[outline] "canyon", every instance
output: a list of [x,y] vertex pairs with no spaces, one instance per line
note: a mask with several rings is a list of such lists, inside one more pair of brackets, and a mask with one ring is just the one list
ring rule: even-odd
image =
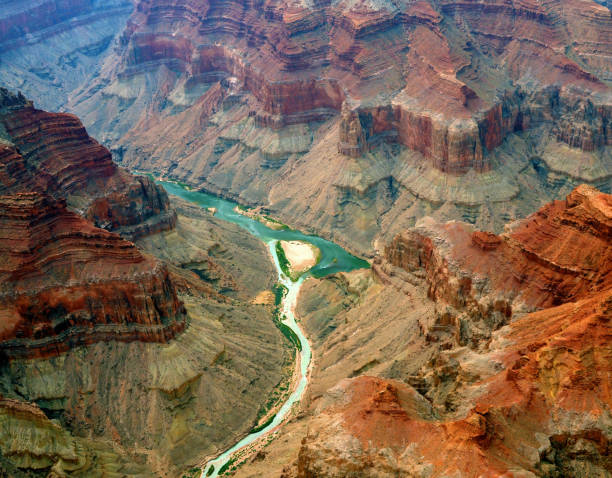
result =
[[565,199],[548,205],[498,236],[474,230],[470,224],[455,222],[441,224],[428,217],[414,229],[399,234],[378,255],[371,271],[356,271],[309,282],[297,309],[313,345],[314,369],[307,400],[300,414],[285,426],[278,438],[239,469],[236,477],[260,477],[265,469],[270,476],[303,477],[378,476],[609,476],[612,471],[609,456],[611,421],[610,381],[612,300],[610,279],[612,196],[583,185]]
[[[363,1],[251,3],[179,0],[138,0],[130,11],[118,0],[105,10],[92,0],[67,7],[73,18],[57,8],[54,29],[47,29],[48,18],[27,20],[18,15],[41,2],[10,2],[0,14],[0,19],[33,31],[30,44],[15,43],[9,31],[4,36],[6,64],[34,65],[33,58],[44,58],[55,77],[33,76],[28,69],[0,68],[0,82],[21,90],[45,108],[61,108],[77,114],[93,134],[109,147],[121,165],[162,175],[252,206],[261,205],[293,226],[324,236],[369,257],[377,247],[427,214],[439,220],[459,219],[496,233],[508,222],[527,215],[549,201],[563,197],[582,182],[611,193],[610,68],[612,21],[608,7],[586,0],[538,2],[367,2]],[[66,52],[77,44],[61,40],[74,23],[79,42],[95,42],[105,31],[96,22],[118,22],[105,49],[83,60],[80,54]],[[75,68],[87,67],[89,75],[84,79],[55,59],[62,55],[75,55]]]
[[182,473],[250,429],[273,389],[291,372],[292,348],[274,325],[270,307],[251,305],[255,296],[272,285],[275,276],[265,248],[245,232],[175,198],[171,201],[164,189],[145,176],[134,176],[113,163],[109,151],[90,137],[76,116],[39,111],[25,97],[0,89],[0,101],[0,413],[0,473],[4,476],[146,476]]
[[276,269],[265,244],[215,211],[168,194],[157,180],[231,200],[265,223],[321,236],[370,261],[371,268],[305,274],[294,314],[313,351],[304,394],[279,427],[231,467],[236,477],[535,476],[611,477],[612,251],[612,21],[609,2],[588,0],[329,0],[105,0],[6,0],[0,7],[0,476],[200,476],[202,467],[261,425],[291,381],[297,351],[275,324]]
[[[125,15],[108,48],[90,66],[90,76],[76,86],[59,76],[52,80],[37,77],[23,85],[1,68],[0,81],[23,90],[45,108],[63,107],[79,115],[92,133],[111,149],[119,162],[127,167],[156,172],[250,205],[263,205],[287,223],[326,236],[361,254],[371,255],[378,240],[385,242],[426,214],[441,220],[460,219],[497,233],[507,221],[527,215],[548,201],[562,197],[583,182],[610,193],[610,33],[612,29],[609,8],[590,1],[537,3],[415,2],[258,3],[171,1],[138,1],[133,11]],[[45,42],[21,46],[19,55],[54,58],[69,47]],[[74,7],[75,21],[90,32],[93,13],[82,14]],[[45,93],[54,81],[57,86],[51,96]],[[9,18],[14,9],[7,7],[4,17]],[[50,32],[57,43],[61,35]]]

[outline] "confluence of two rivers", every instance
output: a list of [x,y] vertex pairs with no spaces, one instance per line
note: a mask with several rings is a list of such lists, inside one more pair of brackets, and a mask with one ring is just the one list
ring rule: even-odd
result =
[[[234,453],[275,429],[286,417],[295,403],[299,402],[308,383],[308,370],[311,358],[310,344],[296,321],[294,310],[301,285],[308,276],[321,277],[337,272],[369,267],[369,263],[350,254],[336,244],[316,236],[304,234],[298,231],[290,229],[273,230],[257,220],[238,213],[234,209],[238,204],[206,193],[194,191],[172,182],[158,181],[169,193],[204,208],[216,208],[215,217],[239,225],[268,245],[278,273],[278,281],[288,289],[282,301],[280,317],[284,316],[283,323],[293,330],[301,342],[301,350],[299,354],[300,374],[297,386],[277,413],[271,423],[261,430],[248,435],[215,459],[208,462],[203,471],[201,478],[215,478],[223,466],[229,462]],[[321,253],[320,262],[294,283],[283,274],[276,253],[275,247],[278,240],[308,242],[318,247]]]

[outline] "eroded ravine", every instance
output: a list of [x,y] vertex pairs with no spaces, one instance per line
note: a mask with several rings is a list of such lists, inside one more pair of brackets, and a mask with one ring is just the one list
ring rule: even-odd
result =
[[[308,384],[308,371],[311,359],[311,346],[296,320],[294,312],[300,288],[306,278],[310,276],[320,277],[336,272],[347,271],[370,266],[367,262],[350,254],[336,244],[316,236],[308,235],[289,229],[272,229],[255,219],[236,212],[236,203],[204,193],[189,190],[182,186],[171,182],[159,181],[168,192],[205,208],[214,208],[216,217],[239,225],[244,228],[267,244],[278,274],[278,282],[287,288],[282,300],[280,317],[284,324],[293,331],[301,343],[296,370],[299,375],[293,379],[294,389],[287,400],[278,411],[271,422],[261,430],[251,433],[213,460],[209,461],[203,470],[202,477],[219,477],[219,472],[224,470],[236,452],[255,442],[279,426],[289,414],[293,406],[299,402]],[[276,252],[276,244],[280,240],[309,242],[320,250],[320,261],[304,275],[294,282],[283,273]]]

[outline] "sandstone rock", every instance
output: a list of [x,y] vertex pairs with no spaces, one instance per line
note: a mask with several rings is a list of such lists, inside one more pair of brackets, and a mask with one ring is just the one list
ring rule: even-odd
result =
[[342,116],[339,128],[339,136],[338,151],[343,154],[354,157],[358,157],[362,155],[366,147],[366,139],[358,114],[350,109],[346,104],[343,105]]
[[[399,236],[387,247],[385,259],[378,261],[374,272],[392,288],[400,287],[410,280],[419,285],[421,272],[438,309],[446,302],[454,311],[468,316],[439,315],[432,323],[425,315],[419,319],[419,326],[433,333],[445,326],[476,328],[483,317],[478,311],[484,291],[500,297],[520,297],[541,309],[524,315],[509,311],[505,328],[489,323],[489,332],[475,352],[454,344],[444,348],[439,338],[422,344],[419,354],[431,357],[409,381],[415,388],[386,377],[394,371],[374,367],[382,377],[363,376],[342,380],[315,403],[297,458],[297,476],[449,476],[472,477],[487,475],[538,476],[608,476],[612,471],[609,453],[611,396],[605,383],[612,363],[612,279],[610,275],[610,240],[611,196],[582,185],[564,200],[552,203],[499,236],[471,231],[468,227],[455,223],[437,226],[431,221],[423,221],[414,233]],[[359,304],[352,313],[354,335],[372,318],[358,321],[367,308]],[[483,276],[488,286],[478,285],[477,276]],[[390,342],[384,349],[387,354],[395,349]],[[417,333],[408,344],[422,340]],[[386,315],[394,313],[394,305],[389,305]],[[390,262],[400,269],[394,276]],[[394,361],[401,367],[400,352]],[[354,339],[344,336],[345,345]],[[333,341],[325,346],[337,347]]]
[[[75,108],[99,127],[109,121],[93,110],[98,100],[119,106],[114,98],[135,98],[144,93],[153,108],[147,114],[166,116],[167,101],[154,98],[155,91],[139,78],[149,78],[176,107],[190,107],[199,98],[197,84],[211,84],[223,78],[237,78],[256,103],[250,113],[256,115],[260,126],[278,128],[293,123],[320,121],[339,114],[343,101],[356,101],[358,116],[380,108],[387,111],[386,124],[400,143],[420,153],[435,167],[450,174],[464,174],[467,170],[488,171],[492,166],[488,155],[510,135],[535,127],[544,119],[552,123],[557,139],[588,152],[610,145],[607,132],[611,99],[604,60],[611,47],[605,35],[612,28],[605,8],[590,2],[587,8],[576,2],[566,6],[556,1],[544,7],[534,3],[510,4],[495,2],[485,7],[477,2],[455,3],[449,1],[393,3],[283,4],[249,5],[188,2],[141,2],[123,33],[114,66],[104,73],[97,86],[75,98]],[[120,139],[133,126],[121,124],[104,129]],[[132,125],[146,112],[135,104],[126,117]],[[351,156],[363,154],[364,148],[339,147]],[[338,139],[342,146],[349,130],[341,126]],[[559,27],[561,21],[576,27],[570,32]],[[567,47],[574,48],[575,56],[561,53]],[[365,129],[382,131],[380,123]],[[96,88],[104,88],[106,97],[101,97]],[[366,133],[367,142],[379,139]],[[186,102],[175,102],[180,95]]]
[[0,335],[0,349],[5,357],[43,356],[57,354],[79,345],[105,340],[136,340],[165,342],[185,328],[184,309],[177,296],[167,270],[162,264],[149,257],[143,256],[133,245],[115,234],[96,228],[79,216],[66,210],[64,203],[37,193],[21,193],[14,195],[0,197],[0,218],[2,234],[0,241],[0,255],[2,259],[0,309],[2,328]]
[[159,230],[171,228],[176,220],[176,213],[170,209],[167,194],[147,177],[135,177],[114,165],[109,151],[90,137],[78,119],[72,115],[48,113],[37,109],[21,95],[15,96],[3,88],[0,92],[0,122],[7,145],[3,145],[3,166],[6,170],[0,192],[27,191],[34,189],[66,200],[69,206],[78,211],[98,226],[110,230],[120,231],[132,238]]

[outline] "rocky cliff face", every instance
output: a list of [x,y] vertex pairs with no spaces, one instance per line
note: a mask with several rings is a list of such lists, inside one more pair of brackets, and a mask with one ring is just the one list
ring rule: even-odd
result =
[[610,193],[610,109],[609,68],[611,20],[608,9],[593,2],[512,3],[446,2],[342,2],[330,4],[151,1],[140,1],[103,67],[95,71],[91,85],[74,91],[68,104],[125,166],[160,173],[250,204],[263,204],[294,227],[309,228],[367,255],[427,214],[439,220],[458,219],[473,223],[478,228],[499,232],[507,221],[524,216],[546,202],[566,195],[580,183],[588,183]]
[[38,110],[20,94],[13,95],[0,88],[0,476],[159,476],[180,474],[229,445],[252,427],[270,393],[291,372],[292,350],[274,325],[269,307],[250,304],[254,296],[271,286],[274,275],[264,245],[236,226],[217,221],[206,211],[182,204],[180,220],[163,189],[147,178],[135,177],[113,164],[109,151],[88,136],[78,118],[68,114],[53,114]]
[[108,339],[167,341],[185,327],[184,311],[165,267],[160,263],[141,254],[133,244],[99,227],[121,232],[131,237],[173,226],[177,214],[170,209],[167,194],[148,179],[136,178],[115,166],[108,151],[89,136],[77,118],[66,114],[52,114],[36,109],[21,94],[15,95],[0,89],[0,219],[3,223],[0,250],[3,258],[2,301],[3,330],[0,336],[3,354],[10,357],[62,353],[72,347]]
[[0,222],[2,226],[0,254],[3,259],[1,302],[2,332],[0,336],[0,349],[5,356],[14,357],[54,355],[80,345],[110,339],[166,342],[185,327],[184,309],[170,280],[167,269],[160,262],[142,255],[134,245],[114,234],[95,227],[79,216],[66,210],[64,203],[36,193],[21,193],[16,195],[0,197]]
[[79,120],[74,115],[49,113],[34,108],[31,102],[2,89],[0,93],[0,118],[4,175],[0,191],[7,192],[36,190],[47,193],[57,198],[65,198],[69,206],[100,227],[110,230],[119,231],[132,238],[159,230],[171,228],[177,217],[169,205],[167,194],[147,177],[135,177],[114,165],[109,151],[89,136]]
[[438,303],[445,303],[458,310],[467,309],[473,318],[480,315],[484,318],[491,312],[503,312],[510,318],[513,310],[523,311],[562,304],[606,288],[612,280],[611,274],[609,196],[583,184],[561,201],[555,201],[524,220],[508,226],[508,232],[501,235],[477,231],[463,223],[453,222],[441,224],[426,218],[414,229],[398,235],[385,249],[386,263],[409,271],[424,270],[429,296]]
[[[479,2],[425,1],[413,2],[259,3],[139,0],[130,15],[121,0],[105,10],[96,2],[74,3],[73,20],[64,21],[64,7],[52,2],[57,20],[45,42],[26,44],[5,54],[0,80],[16,88],[26,66],[70,48],[64,34],[88,44],[102,31],[109,43],[90,53],[63,53],[55,65],[28,79],[27,84],[53,93],[33,97],[44,106],[75,111],[91,131],[116,153],[116,158],[126,166],[159,173],[252,204],[262,204],[294,226],[313,229],[366,255],[426,214],[439,220],[460,219],[498,233],[508,220],[523,217],[546,202],[566,195],[580,183],[588,183],[610,193],[610,32],[612,27],[608,8],[593,2]],[[39,2],[12,3],[0,12],[0,18],[13,18],[17,13],[35,9]],[[43,19],[32,23],[32,29],[45,29]]]
[[[75,106],[98,131],[118,140],[144,112],[143,105],[127,108],[133,116],[112,127],[102,115],[89,110],[102,94],[96,90],[102,86],[116,108],[120,98],[144,98],[161,114],[170,101],[172,108],[190,107],[206,85],[222,78],[233,78],[257,105],[250,108],[259,125],[277,129],[292,123],[306,123],[338,115],[343,101],[348,100],[359,117],[369,143],[377,143],[381,133],[422,154],[427,163],[447,173],[462,174],[471,169],[481,171],[491,169],[489,154],[510,134],[535,127],[543,121],[553,124],[559,140],[587,152],[610,145],[607,131],[610,114],[609,70],[605,67],[612,26],[608,9],[595,3],[562,5],[559,1],[544,6],[534,3],[483,5],[477,2],[458,3],[448,2],[385,3],[343,2],[331,5],[206,3],[174,1],[141,1],[122,35],[116,65],[103,74],[105,80],[76,99]],[[338,143],[345,144],[344,131],[348,126],[340,126]],[[154,87],[163,89],[163,97],[154,98]],[[340,114],[340,122],[353,121]],[[355,156],[356,150],[339,148]]]
[[[542,476],[610,476],[612,466],[608,458],[611,402],[608,387],[599,385],[610,371],[612,303],[611,251],[612,197],[583,185],[565,199],[548,205],[499,236],[471,230],[458,222],[435,226],[430,222],[397,237],[385,250],[385,258],[374,270],[390,287],[401,287],[406,280],[423,281],[437,309],[431,324],[421,315],[422,355],[434,347],[438,350],[407,383],[366,376],[341,381],[320,400],[297,460],[297,476],[398,476],[476,476],[507,473]],[[529,307],[539,310],[525,314]]]

